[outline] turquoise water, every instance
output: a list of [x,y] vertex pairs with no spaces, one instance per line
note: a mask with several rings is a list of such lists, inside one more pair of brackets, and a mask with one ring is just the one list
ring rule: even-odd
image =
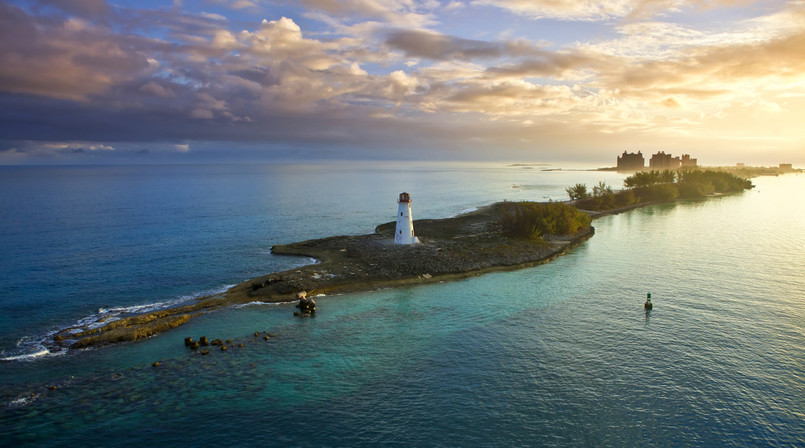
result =
[[[270,256],[272,244],[341,233],[364,234],[396,212],[395,196],[404,189],[412,193],[414,218],[450,216],[500,199],[564,199],[564,188],[577,182],[621,184],[618,173],[545,171],[504,166],[444,164],[387,168],[379,165],[77,168],[0,168],[4,209],[2,221],[2,313],[0,346],[7,361],[0,363],[0,437],[15,446],[170,444],[185,446],[544,446],[799,446],[805,442],[805,287],[805,209],[805,175],[755,179],[756,189],[739,195],[649,207],[595,221],[596,235],[577,249],[547,265],[448,283],[321,298],[316,319],[293,319],[291,305],[257,305],[208,314],[171,333],[139,343],[58,355],[35,356],[39,336],[112,308],[167,302],[223,287],[261,273],[301,265],[309,260]],[[184,336],[230,339],[245,346],[203,356],[184,349]],[[641,308],[646,291],[651,291],[656,306],[649,316]],[[254,330],[279,334],[268,341],[253,336]]]

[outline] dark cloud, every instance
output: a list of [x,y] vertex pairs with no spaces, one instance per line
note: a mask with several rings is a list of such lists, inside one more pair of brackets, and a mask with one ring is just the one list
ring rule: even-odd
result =
[[89,95],[103,92],[111,86],[148,71],[152,67],[142,50],[148,47],[144,39],[112,34],[105,28],[92,26],[84,22],[43,18],[34,18],[15,6],[0,4],[0,90],[15,93],[23,93],[81,100],[86,100]]
[[464,60],[490,58],[498,58],[506,54],[506,45],[496,43],[458,38],[432,32],[422,31],[400,30],[388,34],[385,43],[392,48],[404,52],[408,57],[438,60]]
[[532,51],[533,56],[517,63],[491,67],[487,69],[487,73],[493,76],[518,77],[561,77],[567,70],[592,69],[601,70],[610,65],[610,58],[594,57],[579,53],[562,53],[542,51]]

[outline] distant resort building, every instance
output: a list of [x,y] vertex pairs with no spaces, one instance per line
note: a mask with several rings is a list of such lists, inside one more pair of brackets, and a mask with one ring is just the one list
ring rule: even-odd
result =
[[[692,157],[688,154],[684,154],[680,157],[675,157],[662,151],[653,155],[649,161],[649,168],[653,170],[672,170],[689,167],[697,167],[697,159]],[[622,155],[617,157],[617,171],[640,171],[645,169],[645,161],[644,157],[640,151],[636,153],[627,153],[625,150]]]
[[697,167],[697,159],[695,158],[690,158],[692,157],[688,154],[683,154],[681,157],[681,167]]
[[679,168],[681,163],[679,157],[674,158],[671,154],[667,154],[663,151],[657,153],[652,156],[649,162],[649,167],[654,170],[662,170],[675,169]]
[[640,151],[637,153],[627,153],[625,150],[622,155],[617,157],[617,171],[639,171],[644,169],[645,165],[645,161],[644,157]]
[[697,159],[691,158],[689,154],[684,154],[680,157],[673,157],[672,154],[666,154],[663,150],[653,155],[649,162],[649,168],[657,170],[673,170],[678,169],[681,167],[697,167]]
[[780,163],[779,166],[779,170],[782,171],[793,171],[793,164],[789,163]]

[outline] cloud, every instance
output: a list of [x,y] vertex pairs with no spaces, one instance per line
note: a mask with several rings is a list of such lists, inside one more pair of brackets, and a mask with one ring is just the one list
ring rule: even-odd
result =
[[674,91],[691,96],[709,97],[714,92],[727,93],[745,89],[750,85],[763,90],[785,89],[789,82],[802,83],[805,70],[805,31],[797,34],[766,41],[722,46],[717,45],[686,49],[684,55],[664,60],[639,60],[624,66],[618,71],[613,71],[600,78],[609,85],[615,85],[624,90],[639,92],[665,92]]
[[393,49],[403,51],[407,57],[441,60],[467,60],[479,58],[495,58],[500,57],[506,52],[502,45],[485,41],[471,40],[448,36],[435,32],[415,30],[400,30],[388,33],[385,43]]
[[745,4],[752,0],[606,0],[602,1],[582,0],[474,0],[472,4],[494,6],[531,19],[549,19],[583,21],[598,21],[619,18],[629,18],[634,19],[651,17],[679,11],[690,8],[713,8],[721,6],[729,6]]
[[290,3],[300,3],[312,11],[318,11],[333,17],[337,17],[348,22],[361,21],[357,18],[379,20],[391,26],[404,27],[424,27],[434,23],[434,18],[430,11],[441,5],[437,2],[428,0],[422,1],[412,0],[293,0]]
[[454,1],[451,1],[446,5],[443,8],[448,11],[460,9],[464,8],[466,5],[463,3],[458,1],[452,0]]
[[214,116],[213,112],[207,109],[202,109],[198,108],[200,109],[195,109],[191,112],[190,116],[195,119],[200,119],[209,120],[213,118],[214,118]]
[[[735,23],[721,29],[667,21],[624,20],[598,37],[565,44],[510,38],[518,33],[489,33],[497,39],[483,39],[484,33],[453,35],[438,31],[436,3],[413,1],[307,0],[302,18],[269,16],[249,22],[230,20],[216,14],[189,12],[178,7],[166,9],[132,9],[116,5],[100,20],[87,13],[56,14],[53,7],[28,10],[0,3],[0,145],[23,155],[28,141],[91,142],[64,147],[85,155],[116,157],[122,146],[142,142],[163,147],[151,153],[176,153],[193,143],[193,156],[205,152],[199,142],[211,141],[303,147],[319,145],[335,148],[407,147],[480,148],[490,146],[527,150],[529,141],[558,146],[580,144],[584,140],[618,146],[618,135],[638,136],[647,141],[671,138],[681,141],[711,135],[706,128],[728,130],[730,120],[742,124],[741,135],[774,131],[773,122],[805,113],[805,30],[801,4]],[[784,138],[805,137],[794,124],[780,134]],[[690,8],[691,3],[653,2],[666,8]],[[646,2],[623,2],[625,15]],[[558,3],[530,2],[534,6],[565,8]],[[115,147],[115,151],[98,150],[103,146]],[[478,6],[462,9],[463,16]],[[584,2],[569,2],[568,9]]]
[[27,94],[41,95],[78,100],[87,100],[89,95],[102,93],[114,85],[149,73],[152,67],[136,43],[142,39],[111,34],[107,29],[95,26],[77,19],[65,19],[60,21],[33,18],[15,6],[0,4],[0,85],[3,91]]

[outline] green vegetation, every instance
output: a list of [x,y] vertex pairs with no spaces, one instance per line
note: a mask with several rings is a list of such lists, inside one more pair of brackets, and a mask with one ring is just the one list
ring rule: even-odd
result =
[[713,167],[708,169],[721,172],[727,172],[743,178],[751,178],[761,176],[778,176],[787,173],[802,173],[803,169],[785,169],[778,167],[761,167],[743,166],[741,167],[730,166],[726,167]]
[[577,207],[587,210],[608,210],[617,207],[627,206],[632,204],[634,200],[634,196],[624,195],[614,193],[611,187],[604,182],[599,182],[598,185],[594,186],[591,195],[585,198],[582,198],[576,201]]
[[524,201],[519,203],[507,202],[503,203],[498,206],[499,217],[498,222],[501,226],[503,233],[512,237],[536,240],[540,240],[544,234],[569,235],[577,232],[581,229],[589,226],[591,221],[589,216],[576,208],[560,202],[539,203]]
[[625,190],[615,193],[603,182],[599,182],[598,186],[594,187],[592,195],[575,197],[570,195],[571,189],[575,192],[580,191],[586,191],[586,185],[579,184],[567,190],[571,199],[575,200],[578,207],[585,210],[603,211],[643,203],[669,201],[679,198],[688,199],[702,198],[715,193],[732,193],[755,187],[749,179],[721,170],[714,170],[685,169],[676,171],[667,170],[661,171],[657,170],[638,172],[624,179]]
[[679,180],[678,184],[685,187],[689,196],[683,196],[681,190],[679,194],[683,197],[692,197],[690,198],[702,197],[712,193],[724,193],[737,192],[755,187],[750,180],[725,171],[705,170],[707,171],[695,170],[679,171]]
[[585,199],[589,197],[589,193],[587,192],[587,188],[585,184],[579,183],[571,187],[566,188],[565,190],[570,198],[572,200]]

